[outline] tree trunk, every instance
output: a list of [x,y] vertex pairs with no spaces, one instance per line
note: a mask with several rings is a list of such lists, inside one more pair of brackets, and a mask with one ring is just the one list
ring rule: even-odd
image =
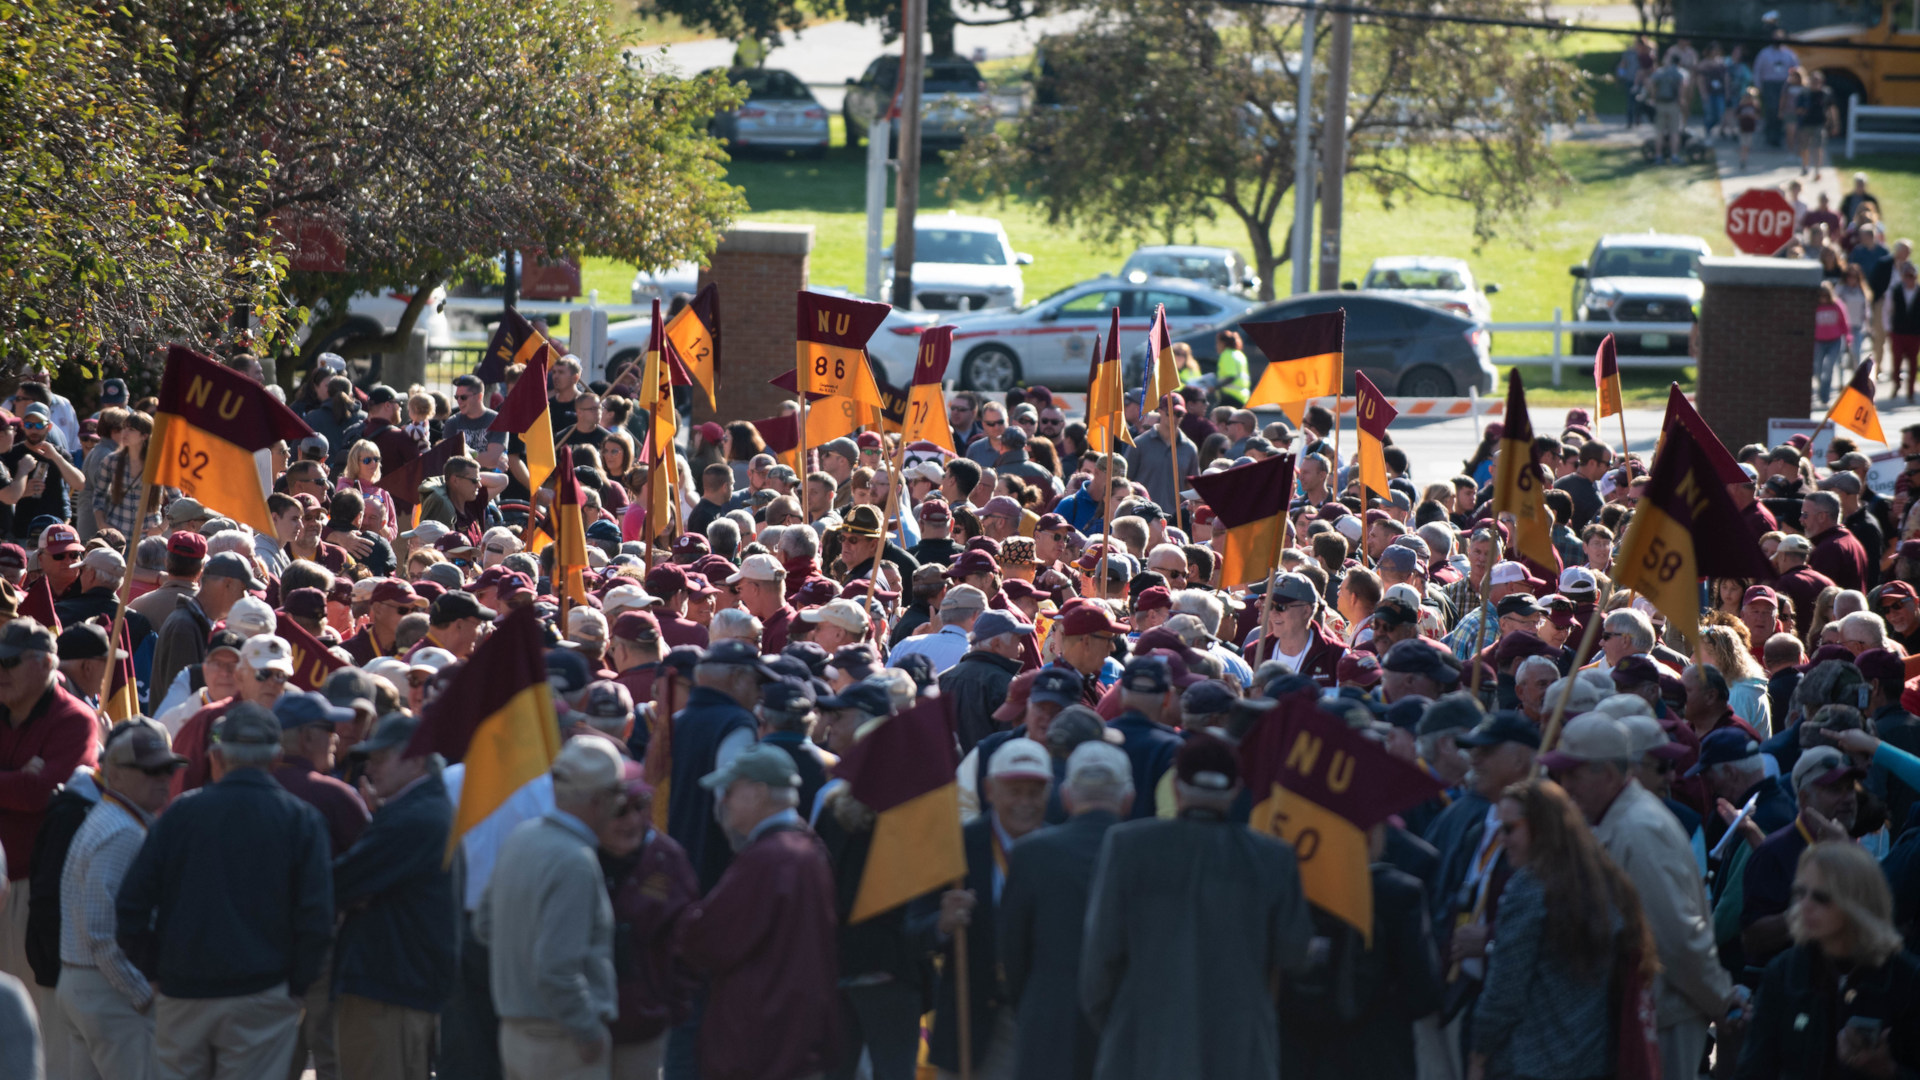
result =
[[936,58],[953,56],[955,51],[955,37],[958,21],[951,4],[942,0],[930,0],[926,16],[931,48],[929,55]]
[[1250,216],[1243,215],[1242,220],[1247,229],[1253,260],[1260,278],[1259,299],[1264,302],[1276,299],[1274,283],[1278,268],[1290,261],[1292,229],[1290,225],[1287,241],[1276,250],[1268,228],[1263,228],[1257,220]]

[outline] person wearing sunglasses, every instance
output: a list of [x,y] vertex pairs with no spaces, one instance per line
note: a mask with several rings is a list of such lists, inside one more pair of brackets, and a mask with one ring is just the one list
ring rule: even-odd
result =
[[287,689],[294,670],[293,652],[289,643],[278,635],[259,635],[245,640],[239,648],[240,659],[234,670],[234,696],[213,703],[191,717],[175,736],[173,747],[188,760],[176,780],[176,794],[198,789],[216,780],[209,751],[219,740],[215,738],[216,726],[240,703],[250,703],[270,712]]
[[1003,444],[1003,438],[1008,426],[1007,410],[999,402],[988,401],[979,406],[978,421],[981,436],[965,447],[963,456],[984,468],[992,468],[1007,449]]
[[1902,936],[1895,925],[1893,897],[1883,871],[1868,852],[1852,842],[1822,841],[1797,857],[1787,924],[1794,946],[1768,969],[1756,994],[1736,1077],[1818,1076],[1871,1077],[1905,1075],[1920,1067],[1920,996],[1916,990],[1919,962],[1902,948]]
[[21,439],[9,450],[0,456],[0,463],[6,466],[9,478],[20,476],[32,469],[25,492],[14,504],[13,533],[15,539],[31,540],[38,539],[27,531],[35,517],[50,516],[62,522],[72,519],[72,493],[84,491],[86,478],[51,439],[52,421],[46,405],[36,402],[27,406],[20,420]]
[[[117,944],[113,906],[98,901],[116,896],[155,819],[170,799],[170,778],[185,760],[172,752],[167,731],[151,719],[135,717],[111,729],[101,758],[99,803],[87,815],[67,852],[61,894],[62,924],[77,929],[62,942],[58,1006],[67,1019],[70,1043],[86,1056],[94,1076],[149,1076],[156,1042],[151,1011],[153,987]],[[43,1009],[42,1028],[60,1030],[51,1024]]]
[[[396,502],[391,493],[380,485],[384,456],[380,447],[368,438],[354,441],[349,450],[346,465],[340,472],[338,488],[356,490],[369,506],[379,505],[382,525],[378,533],[391,543],[398,535]],[[364,559],[368,552],[364,550],[355,550],[356,546],[368,546],[365,541],[342,530],[328,536],[328,540],[345,548],[357,559]]]

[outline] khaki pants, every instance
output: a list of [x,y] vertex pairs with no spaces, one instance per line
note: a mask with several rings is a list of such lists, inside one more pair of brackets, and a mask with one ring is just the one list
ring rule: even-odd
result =
[[207,999],[183,999],[157,994],[154,1009],[158,1074],[161,1080],[260,1080],[288,1072],[299,1033],[302,1004],[283,983],[259,993],[238,997]]
[[4,895],[4,904],[0,904],[0,973],[11,974],[29,987],[35,986],[35,978],[26,957],[25,946],[29,902],[28,895],[29,881],[23,877],[9,883],[10,887]]
[[502,1018],[500,1024],[500,1047],[505,1080],[611,1080],[611,1055],[606,1053],[593,1063],[582,1062],[572,1031],[558,1022]]
[[659,1080],[664,1058],[667,1036],[663,1034],[647,1042],[616,1045],[613,1050],[611,1073],[613,1080]]
[[429,1080],[437,1018],[435,1014],[345,993],[335,1001],[334,1018],[339,1073],[343,1080]]
[[57,991],[57,1008],[67,1025],[67,1074],[74,1080],[150,1080],[154,1075],[155,1029],[152,1007],[145,1013],[137,1012],[129,1001],[95,968],[64,966]]
[[1658,1029],[1658,1040],[1661,1054],[1663,1080],[1695,1080],[1700,1074],[1708,1037],[1708,1024],[1702,1018],[1684,1021]]
[[334,1003],[330,996],[332,963],[330,947],[322,961],[319,974],[304,996],[304,1010],[286,1080],[302,1080],[310,1056],[314,1066],[315,1080],[339,1080],[338,1057],[335,1042]]
[[[29,980],[29,985],[40,1028],[47,1076],[52,1080],[65,1080],[73,1071],[70,1059],[73,1028],[64,1010],[58,1002],[56,988],[45,987]],[[60,981],[66,981],[63,973]]]

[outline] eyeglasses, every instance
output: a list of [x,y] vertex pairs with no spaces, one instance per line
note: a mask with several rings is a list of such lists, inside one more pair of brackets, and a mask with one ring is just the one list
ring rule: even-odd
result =
[[60,562],[66,562],[78,560],[82,556],[82,552],[76,551],[69,551],[58,553],[47,553],[42,557],[48,559]]
[[469,483],[477,483],[478,477],[478,473],[472,474],[450,474],[446,479],[453,480],[458,480]]
[[501,547],[489,545],[484,549],[487,553],[499,555],[504,555],[512,553],[507,549]]
[[47,422],[39,421],[24,421],[21,426],[26,430],[46,430],[48,426]]
[[464,403],[473,399],[475,395],[470,393],[456,393],[455,397],[457,402]]
[[24,654],[8,657],[0,657],[0,670],[12,670],[18,667],[25,658]]
[[251,672],[257,681],[283,683],[289,680],[291,673],[271,669],[264,671],[255,669]]
[[1830,906],[1835,902],[1832,894],[1824,890],[1812,889],[1805,886],[1796,884],[1791,888],[1790,897],[1795,902],[1809,901],[1824,906]]
[[408,677],[408,682],[411,687],[423,687],[429,683],[435,673],[423,671],[410,673]]
[[378,456],[363,456],[360,460],[362,465],[368,465],[379,464],[383,459]]
[[171,764],[157,766],[138,769],[142,774],[150,778],[158,779],[171,777],[176,770],[176,766]]
[[1005,426],[1005,420],[988,420],[982,422],[982,426],[988,428],[1000,428]]

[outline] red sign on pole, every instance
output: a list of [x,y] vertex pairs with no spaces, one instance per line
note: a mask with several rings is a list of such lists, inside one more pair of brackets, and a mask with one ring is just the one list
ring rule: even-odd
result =
[[1753,188],[1741,194],[1728,207],[1726,230],[1729,237],[1740,251],[1747,254],[1764,256],[1772,254],[1791,239],[1795,231],[1795,211],[1783,193],[1773,188]]

